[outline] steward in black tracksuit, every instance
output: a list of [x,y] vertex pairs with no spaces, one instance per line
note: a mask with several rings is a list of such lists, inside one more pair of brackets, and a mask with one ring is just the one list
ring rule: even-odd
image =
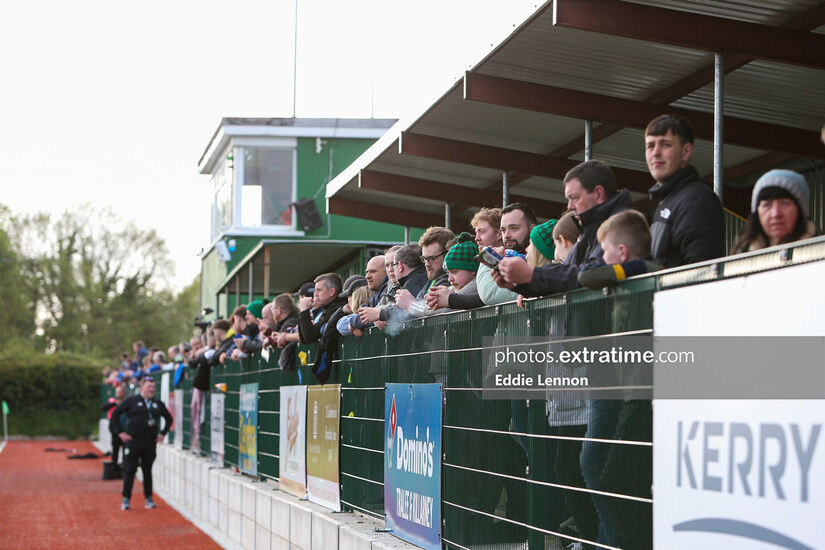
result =
[[[130,499],[135,475],[139,460],[143,475],[144,496],[152,497],[152,465],[156,455],[156,445],[159,434],[165,437],[172,425],[172,417],[163,402],[155,397],[146,399],[140,394],[128,397],[112,412],[112,418],[119,418],[122,413],[126,415],[126,427],[122,430],[133,438],[124,444],[124,478],[122,496]],[[119,437],[121,430],[119,423],[114,423],[115,436]],[[166,421],[163,429],[159,431],[159,425],[161,416]]]

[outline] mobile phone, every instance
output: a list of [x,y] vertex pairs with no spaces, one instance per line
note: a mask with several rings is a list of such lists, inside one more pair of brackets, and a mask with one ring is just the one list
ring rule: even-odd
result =
[[478,257],[479,261],[483,263],[491,268],[495,268],[501,260],[502,256],[497,253],[492,247],[488,246],[483,248]]

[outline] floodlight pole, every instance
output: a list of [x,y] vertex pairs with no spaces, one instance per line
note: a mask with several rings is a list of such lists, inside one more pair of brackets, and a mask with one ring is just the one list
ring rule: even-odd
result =
[[592,133],[593,127],[592,120],[585,120],[585,131],[584,138],[585,136],[584,161],[588,161],[592,159],[592,146],[593,148]]

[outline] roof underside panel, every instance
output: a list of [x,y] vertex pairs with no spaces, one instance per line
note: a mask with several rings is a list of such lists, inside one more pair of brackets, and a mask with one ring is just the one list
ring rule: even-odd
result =
[[[560,173],[548,168],[535,155],[554,155],[577,161],[583,160],[585,120],[552,112],[584,117],[588,114],[615,121],[593,120],[594,136],[593,156],[615,167],[633,171],[620,173],[635,191],[644,191],[648,175],[644,157],[642,123],[634,113],[663,112],[670,106],[704,114],[695,118],[697,129],[704,120],[703,138],[709,137],[707,113],[713,113],[713,52],[553,25],[552,3],[548,3],[473,68],[468,86],[469,99],[464,99],[464,87],[451,81],[444,95],[404,128],[400,123],[393,129],[395,142],[365,156],[357,168],[467,187],[470,194],[475,190],[495,190],[502,180],[502,170],[443,160],[456,157],[497,168],[513,159],[512,195],[565,203]],[[751,59],[741,54],[731,54],[725,82],[725,116],[772,126],[745,126],[765,130],[759,134],[736,133],[737,121],[731,120],[729,131],[731,141],[752,146],[724,145],[724,166],[733,179],[794,157],[794,151],[781,148],[796,146],[813,157],[819,149],[818,135],[825,118],[825,70]],[[825,29],[825,7],[822,0],[634,0],[636,4],[746,22],[799,29]],[[409,189],[396,195],[389,183],[382,192],[357,187],[357,177],[337,184],[342,197],[369,203],[391,204],[393,195],[403,208],[429,214],[443,213],[443,202],[408,197]],[[713,145],[708,139],[698,139],[691,161],[704,177],[712,175]],[[492,162],[479,147],[470,155],[467,143],[498,149],[491,153],[507,160]],[[626,104],[628,116],[611,118],[616,99],[637,102]],[[778,125],[804,131],[810,134],[790,133],[799,142],[787,141]],[[487,88],[472,90],[473,73],[487,77]],[[403,155],[399,153],[398,137],[404,130],[410,140]],[[519,85],[504,79],[529,83],[508,94],[504,87]],[[411,145],[417,135],[419,144],[430,139],[428,151]],[[570,100],[554,112],[555,97]],[[561,94],[551,88],[580,92],[584,94]],[[565,161],[556,159],[552,166],[562,169]],[[775,137],[767,139],[748,139],[753,135]],[[633,198],[646,198],[642,192]],[[773,147],[777,151],[756,148]]]
[[489,183],[501,180],[501,173],[491,169],[437,160],[433,160],[409,155],[400,155],[395,152],[381,157],[379,161],[369,167],[373,170],[401,175],[405,175],[418,178],[479,188],[486,187]]
[[[825,71],[761,61],[753,61],[725,77],[725,98],[724,107],[725,115],[817,131],[825,121]],[[710,84],[673,103],[674,106],[706,112],[713,112],[714,96],[714,86]]]
[[633,3],[705,15],[734,19],[754,23],[768,24],[776,26],[780,25],[792,17],[799,15],[819,4],[819,0],[762,0],[758,1],[748,0],[626,0]]
[[645,100],[653,92],[666,87],[687,75],[713,62],[713,55],[706,52],[552,26],[552,14],[548,12],[493,56],[477,71],[483,74],[605,95],[624,99]]
[[555,147],[561,146],[582,133],[584,128],[581,120],[472,101],[464,101],[461,90],[457,90],[438,105],[437,113],[423,121],[415,124],[410,128],[411,132],[534,153],[546,154]]

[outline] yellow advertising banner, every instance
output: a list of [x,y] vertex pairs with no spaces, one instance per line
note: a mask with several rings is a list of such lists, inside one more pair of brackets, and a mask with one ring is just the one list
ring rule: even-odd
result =
[[339,457],[340,419],[340,405],[341,385],[312,386],[308,388],[307,401],[306,465],[307,469],[307,488],[309,500],[340,512]]

